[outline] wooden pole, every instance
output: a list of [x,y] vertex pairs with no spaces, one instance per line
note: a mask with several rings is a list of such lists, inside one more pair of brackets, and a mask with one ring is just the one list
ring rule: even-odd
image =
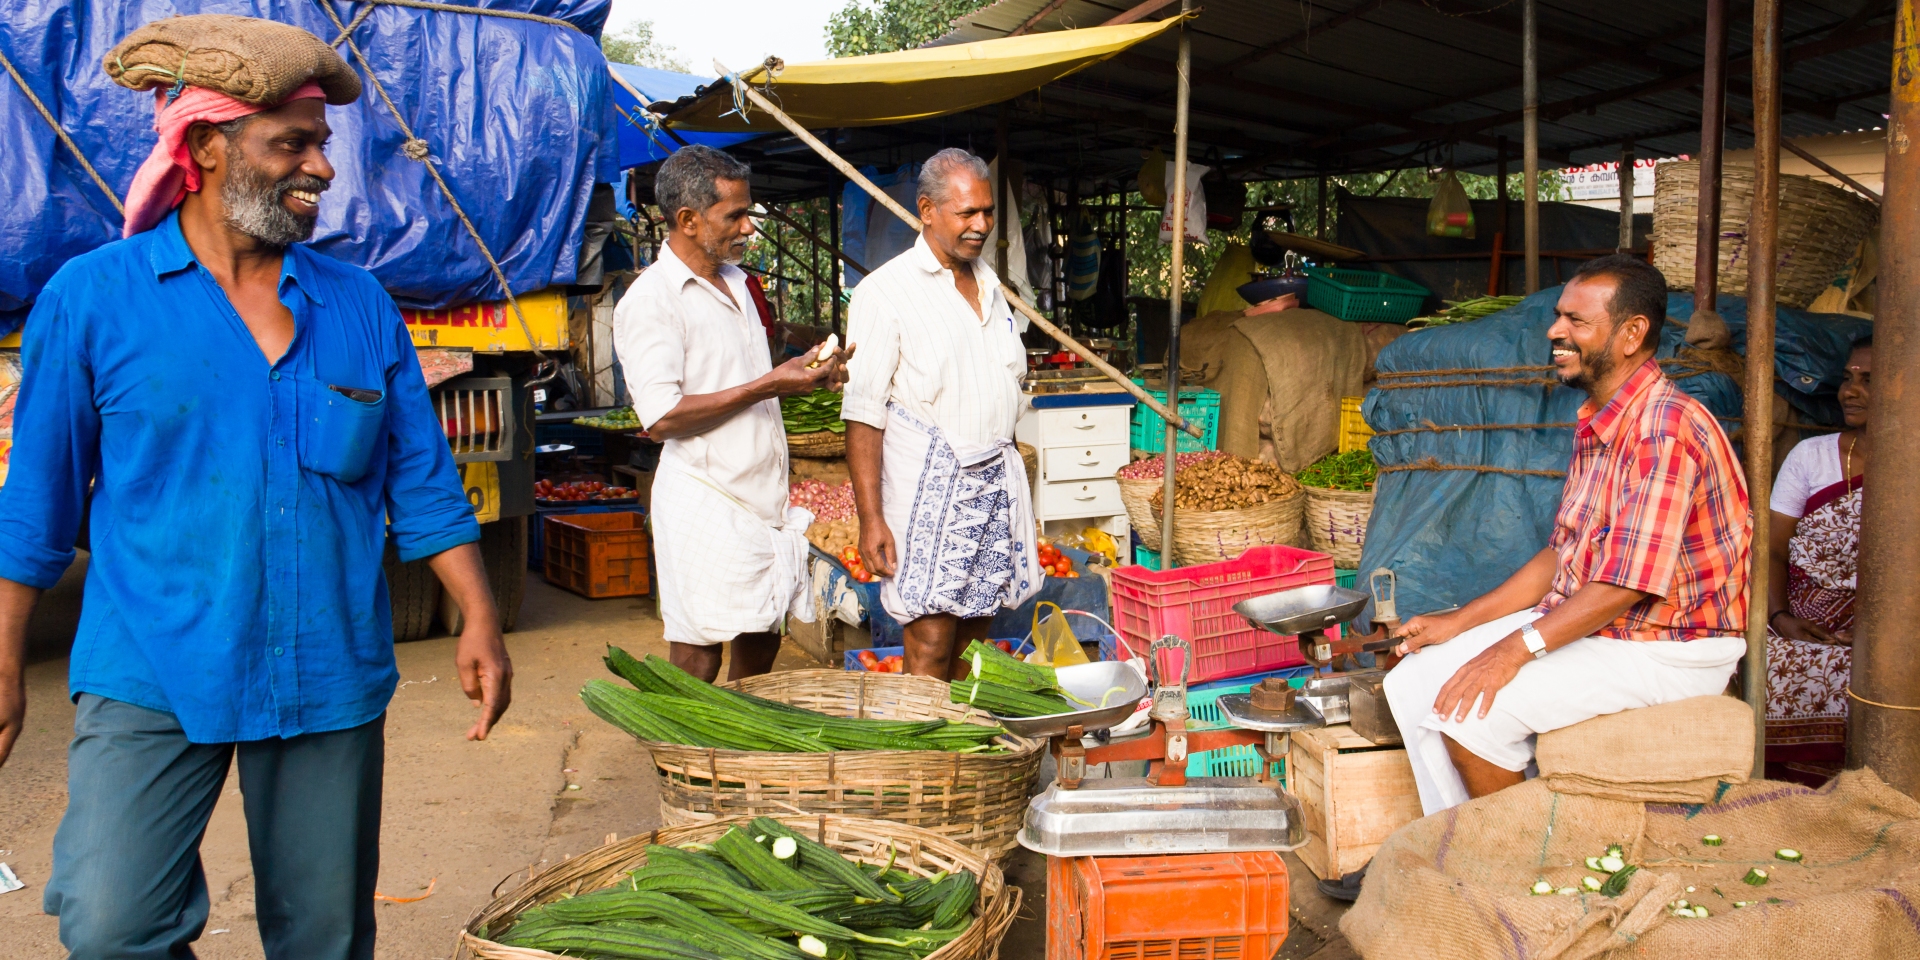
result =
[[1631,250],[1634,246],[1633,219],[1635,184],[1635,156],[1633,139],[1628,139],[1622,143],[1617,180],[1620,196],[1620,216],[1617,248],[1623,252]]
[[[1184,420],[1133,382],[1130,378],[1051,322],[1023,299],[1013,287],[1002,280],[1002,290],[1009,304],[1069,351],[1079,355],[1098,371],[1121,386],[1141,403],[1196,438],[1205,436],[1199,427]],[[759,109],[763,110],[888,210],[918,230],[921,221],[833,150],[794,120],[750,84],[751,71],[735,80],[736,88]],[[832,211],[834,249],[838,250],[838,195],[836,191]],[[835,286],[835,329],[838,333],[838,270],[834,272]],[[716,60],[713,66],[723,78],[734,75]]]
[[1530,295],[1540,290],[1538,180],[1539,174],[1538,109],[1538,50],[1535,0],[1523,0],[1522,12],[1523,18],[1523,191],[1524,267],[1525,293]]
[[[1166,373],[1166,404],[1177,411],[1180,385],[1180,341],[1184,280],[1184,253],[1187,216],[1189,118],[1191,58],[1190,36],[1184,22],[1191,0],[1182,0],[1183,22],[1179,28],[1177,63],[1176,110],[1173,187],[1169,199],[1173,226],[1171,239],[1169,285],[1169,342]],[[1165,570],[1174,567],[1174,531],[1176,496],[1177,432],[1172,419],[1168,419],[1165,430],[1163,454],[1163,505],[1161,523],[1160,568]]]
[[1726,45],[1726,0],[1706,0],[1705,44],[1702,77],[1703,90],[1698,203],[1697,207],[1694,305],[1696,313],[1715,313],[1717,305],[1717,279],[1722,177],[1722,152],[1724,129]]
[[1315,238],[1324,240],[1328,238],[1329,190],[1329,177],[1323,172],[1318,176],[1317,201],[1317,216],[1315,228]]
[[1496,158],[1496,225],[1489,271],[1489,279],[1487,292],[1488,296],[1503,295],[1505,289],[1504,262],[1506,255],[1506,240],[1509,230],[1510,198],[1508,186],[1508,139],[1503,136],[1498,138]]
[[995,194],[994,199],[997,230],[995,270],[997,276],[1004,280],[1009,277],[1008,264],[1011,231],[1019,229],[1018,215],[1008,197],[1010,103],[1003,103],[1000,108],[996,134]]
[[831,331],[835,334],[843,334],[841,293],[844,257],[840,254],[841,238],[841,190],[833,189],[828,197],[827,214],[829,225],[829,269],[831,309]]
[[1857,613],[1851,671],[1848,768],[1867,767],[1907,796],[1920,796],[1920,658],[1913,654],[1913,626],[1920,621],[1920,591],[1913,589],[1920,571],[1920,451],[1920,388],[1910,389],[1920,371],[1920,259],[1909,252],[1920,248],[1920,154],[1913,142],[1920,119],[1920,36],[1916,36],[1916,0],[1900,0],[1896,8],[1885,176],[1877,319],[1875,324],[1874,369],[1867,430],[1870,451],[1860,529]]
[[1779,203],[1780,77],[1780,0],[1755,0],[1753,11],[1752,95],[1755,109],[1754,189],[1747,231],[1749,277],[1745,367],[1743,449],[1748,491],[1755,519],[1751,550],[1750,605],[1746,634],[1747,651],[1742,670],[1745,699],[1754,712],[1755,739],[1753,776],[1764,777],[1770,542],[1763,519],[1768,516],[1772,470],[1774,350]]

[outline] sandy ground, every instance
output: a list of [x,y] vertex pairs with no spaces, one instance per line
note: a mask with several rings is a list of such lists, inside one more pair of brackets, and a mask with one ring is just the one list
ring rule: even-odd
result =
[[[515,704],[487,743],[470,743],[461,738],[472,716],[452,670],[452,639],[442,637],[398,647],[402,681],[389,711],[380,892],[396,899],[432,895],[412,903],[380,903],[379,958],[449,958],[457,929],[493,895],[541,866],[658,825],[657,796],[643,750],[586,711],[574,694],[586,679],[605,674],[599,653],[609,641],[636,653],[665,651],[651,599],[588,600],[561,591],[530,575],[519,629],[508,638],[516,669]],[[35,619],[27,728],[0,776],[0,861],[8,862],[28,887],[0,897],[0,953],[10,960],[53,960],[62,956],[55,919],[41,914],[41,892],[50,869],[52,839],[66,801],[64,751],[74,712],[65,696],[66,658],[81,593],[76,570],[48,595]],[[255,960],[264,956],[255,924],[251,875],[237,779],[230,779],[209,826],[202,850],[213,901],[207,932],[194,948],[206,960]],[[1354,955],[1334,930],[1340,908],[1311,890],[1312,877],[1294,861],[1294,928],[1275,960],[1343,960]],[[1045,873],[1042,858],[1024,854],[1008,860],[1009,876],[1027,890],[1026,906],[1001,951],[1004,960],[1041,960],[1045,955]],[[780,669],[820,666],[791,645],[781,654]]]

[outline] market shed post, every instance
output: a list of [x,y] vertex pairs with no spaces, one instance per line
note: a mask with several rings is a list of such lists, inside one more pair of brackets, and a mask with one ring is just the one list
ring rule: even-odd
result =
[[[1189,11],[1191,0],[1182,0],[1182,18],[1178,41],[1174,167],[1174,186],[1169,198],[1169,208],[1174,218],[1171,239],[1169,286],[1169,334],[1166,375],[1166,402],[1169,409],[1178,411],[1180,381],[1179,360],[1187,218],[1187,173],[1191,56],[1191,44],[1184,18]],[[1174,418],[1167,418],[1165,435],[1160,555],[1162,569],[1174,566],[1175,487],[1178,438]]]
[[1707,0],[1703,61],[1699,185],[1694,274],[1694,318],[1689,321],[1689,342],[1704,346],[1706,340],[1726,335],[1717,315],[1717,276],[1724,126],[1726,47],[1726,0]]
[[1850,693],[1849,767],[1867,767],[1908,796],[1920,795],[1920,660],[1912,651],[1913,630],[1920,613],[1920,467],[1920,367],[1920,261],[1910,252],[1920,241],[1920,152],[1914,149],[1915,124],[1920,122],[1920,35],[1916,34],[1914,0],[1900,0],[1896,11],[1884,192],[1878,308],[1875,327],[1876,380],[1869,402],[1868,436],[1875,453],[1865,470],[1872,494],[1863,498],[1857,612]]
[[1747,235],[1750,251],[1742,448],[1755,531],[1751,544],[1750,599],[1746,632],[1747,652],[1742,664],[1742,686],[1755,723],[1754,777],[1765,776],[1765,739],[1770,541],[1764,534],[1772,483],[1774,344],[1778,255],[1780,106],[1780,0],[1755,0],[1753,15],[1752,95],[1754,106],[1754,189]]

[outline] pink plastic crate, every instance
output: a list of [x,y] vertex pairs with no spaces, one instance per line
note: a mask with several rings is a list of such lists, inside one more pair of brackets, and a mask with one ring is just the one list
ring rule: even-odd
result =
[[1114,626],[1141,653],[1156,638],[1171,634],[1187,639],[1193,648],[1195,662],[1189,676],[1190,684],[1303,664],[1296,639],[1252,627],[1231,608],[1241,600],[1295,587],[1336,582],[1332,557],[1305,549],[1277,545],[1255,547],[1234,560],[1162,571],[1136,566],[1117,567],[1112,576]]

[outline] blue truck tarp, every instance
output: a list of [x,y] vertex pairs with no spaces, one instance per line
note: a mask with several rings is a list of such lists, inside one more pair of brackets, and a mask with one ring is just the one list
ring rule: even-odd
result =
[[[649,103],[674,100],[693,95],[704,85],[720,82],[711,78],[622,63],[613,63],[609,65],[625,82],[625,87],[616,82],[612,91],[619,150],[619,167],[625,169],[661,161],[681,146],[699,144],[720,149],[760,137],[759,133],[701,133],[682,131],[669,132],[648,126],[644,119],[644,107]],[[630,87],[646,99],[637,99],[626,87]]]
[[[519,293],[572,281],[592,185],[618,178],[609,75],[597,41],[611,0],[479,0],[471,5],[562,18],[576,28],[534,21],[391,6],[376,6],[353,35],[396,105],[416,132]],[[315,249],[371,270],[402,306],[432,308],[505,297],[480,252],[422,164],[400,153],[405,137],[369,83],[358,103],[326,111],[335,135],[328,154],[337,171],[313,240]],[[114,85],[99,66],[106,51],[141,24],[175,14],[232,13],[292,23],[332,41],[338,32],[317,0],[12,0],[0,6],[0,52],[4,52],[119,196],[154,143],[151,96]],[[0,227],[0,334],[18,328],[40,288],[66,260],[119,237],[122,219],[12,80],[0,77],[0,194],[7,197]],[[342,22],[351,22],[365,4],[335,2]]]
[[[1547,544],[1565,481],[1556,477],[1461,471],[1408,470],[1381,475],[1359,569],[1361,584],[1376,567],[1392,569],[1397,581],[1397,608],[1402,618],[1467,602],[1493,588]],[[1382,373],[1540,366],[1549,363],[1547,335],[1560,287],[1538,292],[1513,308],[1477,321],[1407,334],[1381,351],[1375,366]],[[1574,422],[1585,394],[1570,388],[1465,386],[1369,391],[1362,413],[1376,433],[1428,426],[1530,425]],[[1838,423],[1837,392],[1850,344],[1870,334],[1871,322],[1848,316],[1816,314],[1781,307],[1776,319],[1776,387],[1805,422]],[[1370,449],[1381,466],[1413,464],[1430,458],[1440,463],[1564,473],[1573,452],[1571,429],[1421,431],[1373,438]],[[1728,376],[1668,366],[1677,386],[1703,402],[1731,433],[1743,411],[1740,389]],[[1671,361],[1684,341],[1683,323],[1692,313],[1692,296],[1673,292],[1668,299],[1669,323],[1662,328],[1658,358]],[[1718,307],[1733,333],[1735,350],[1745,351],[1745,299],[1722,294]]]

